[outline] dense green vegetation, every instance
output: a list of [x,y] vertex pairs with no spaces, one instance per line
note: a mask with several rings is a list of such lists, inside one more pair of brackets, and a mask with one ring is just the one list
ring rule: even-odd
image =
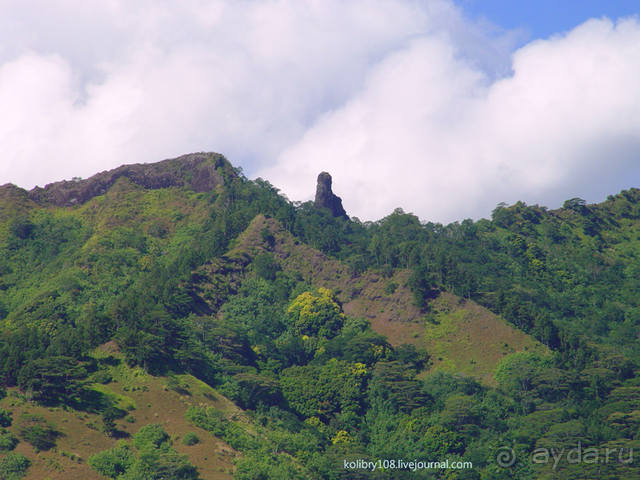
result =
[[6,480],[19,480],[24,476],[30,464],[30,460],[23,455],[18,453],[10,453],[0,458],[0,477]]
[[[59,208],[6,197],[0,207],[0,379],[4,387],[18,387],[33,403],[100,413],[104,435],[117,436],[115,421],[127,414],[88,386],[110,382],[105,365],[88,354],[93,348],[113,340],[129,365],[157,375],[188,372],[207,383],[245,410],[246,418],[232,418],[222,410],[193,406],[186,416],[196,426],[209,431],[240,452],[235,475],[238,479],[322,478],[443,478],[472,479],[583,478],[586,472],[596,478],[632,478],[640,473],[636,462],[623,461],[639,445],[640,395],[638,328],[640,321],[640,190],[627,190],[595,206],[573,198],[557,211],[521,203],[497,206],[490,219],[442,225],[422,222],[415,216],[398,210],[376,223],[336,218],[310,204],[291,204],[265,180],[248,181],[239,171],[224,170],[225,185],[200,194],[182,186],[146,191],[122,178],[106,193],[74,207]],[[279,239],[266,229],[260,236],[265,252],[255,256],[233,252],[239,236],[258,213],[274,218],[299,241],[318,249],[346,264],[354,276],[373,269],[387,278],[400,269],[409,270],[408,285],[387,284],[387,295],[409,286],[414,301],[429,319],[430,301],[443,290],[479,303],[548,346],[551,354],[520,352],[505,356],[496,369],[494,387],[458,374],[429,372],[429,354],[410,345],[396,345],[372,330],[367,320],[346,315],[334,291],[307,283],[298,273],[284,269],[272,251]],[[144,427],[130,440],[90,457],[89,465],[109,478],[198,478],[197,468],[175,451],[166,432],[158,425]],[[19,438],[4,429],[19,421],[18,437],[41,451],[55,447],[56,429],[39,417],[13,418],[11,411],[0,410],[0,468],[7,478],[18,478],[30,466],[28,458],[13,452]],[[473,462],[473,468],[464,470],[345,470],[343,461],[389,459]],[[544,450],[564,453],[577,446],[599,452],[616,448],[615,461],[600,462],[542,461]],[[514,462],[502,467],[495,459],[503,446],[516,454]],[[199,436],[186,434],[183,445],[196,445]],[[170,380],[167,387],[180,392],[180,384]],[[198,289],[204,282],[209,287],[207,296]]]
[[133,438],[132,444],[123,441],[113,448],[96,454],[88,459],[90,466],[103,475],[110,478],[122,480],[145,480],[164,479],[189,480],[198,478],[197,469],[183,456],[178,454],[171,446],[170,438],[160,425],[151,424],[141,428]]

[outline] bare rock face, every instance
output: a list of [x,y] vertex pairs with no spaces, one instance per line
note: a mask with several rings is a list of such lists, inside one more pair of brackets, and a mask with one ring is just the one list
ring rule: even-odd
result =
[[46,203],[58,206],[70,206],[84,203],[97,196],[104,194],[122,177],[126,178],[134,184],[146,189],[156,189],[186,186],[198,192],[208,191],[224,183],[226,177],[236,175],[232,167],[223,156],[211,153],[194,153],[177,158],[149,164],[138,164],[124,165],[113,170],[101,172],[85,180],[77,180],[57,182],[47,185],[43,188],[37,187],[27,193],[29,198],[38,203]]
[[334,217],[340,217],[349,219],[343,207],[341,198],[335,195],[332,190],[332,178],[330,174],[326,172],[323,172],[318,175],[316,192],[314,205],[318,208],[328,208]]

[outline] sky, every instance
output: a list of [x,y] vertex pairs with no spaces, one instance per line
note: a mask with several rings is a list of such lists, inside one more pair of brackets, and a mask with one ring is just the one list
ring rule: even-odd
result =
[[328,171],[349,215],[365,220],[378,220],[399,207],[427,221],[448,222],[489,216],[498,203],[523,201],[555,208],[568,198],[580,197],[594,203],[640,182],[640,23],[631,1],[549,1],[523,2],[467,0],[147,0],[0,0],[0,185],[9,182],[28,188],[78,176],[83,177],[127,163],[147,163],[198,151],[219,151],[250,178],[263,177],[295,202],[312,199],[318,172]]
[[531,40],[537,38],[546,38],[555,34],[564,33],[574,28],[588,19],[605,17],[616,18],[635,15],[639,13],[639,6],[637,0],[615,0],[611,1],[595,0],[538,0],[534,1],[526,0],[521,1],[505,0],[461,0],[457,3],[469,17],[490,22],[502,29],[513,30],[519,30],[522,34],[522,40]]

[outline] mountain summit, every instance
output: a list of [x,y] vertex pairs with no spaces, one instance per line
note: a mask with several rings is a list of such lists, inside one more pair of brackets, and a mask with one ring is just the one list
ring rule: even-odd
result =
[[225,182],[225,178],[236,175],[233,168],[223,156],[215,153],[193,153],[176,158],[149,164],[136,164],[124,165],[113,170],[101,172],[87,179],[77,179],[52,183],[47,185],[43,188],[37,187],[27,193],[30,199],[42,204],[51,204],[62,207],[85,203],[94,197],[106,193],[120,178],[124,177],[134,184],[148,190],[152,190],[171,187],[188,186],[198,193],[211,190]]
[[334,217],[341,217],[348,218],[347,214],[343,207],[341,198],[334,194],[332,190],[332,178],[330,174],[326,172],[322,172],[318,175],[315,199],[314,205],[318,208],[325,208],[329,209]]

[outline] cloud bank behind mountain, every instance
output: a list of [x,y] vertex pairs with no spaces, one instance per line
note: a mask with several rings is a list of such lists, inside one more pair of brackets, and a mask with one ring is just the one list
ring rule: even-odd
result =
[[515,48],[517,34],[470,20],[449,1],[365,0],[355,2],[296,0],[142,2],[57,0],[47,1],[0,2],[0,145],[0,183],[12,182],[27,188],[78,175],[84,176],[125,163],[150,162],[192,151],[214,150],[224,154],[250,177],[263,176],[294,200],[306,200],[312,195],[318,171],[328,170],[349,214],[375,220],[400,206],[428,220],[445,221],[488,215],[498,202],[520,200],[554,206],[574,195],[598,202],[608,193],[640,184],[640,93],[634,83],[640,76],[640,25],[636,19],[593,19],[566,33]]

